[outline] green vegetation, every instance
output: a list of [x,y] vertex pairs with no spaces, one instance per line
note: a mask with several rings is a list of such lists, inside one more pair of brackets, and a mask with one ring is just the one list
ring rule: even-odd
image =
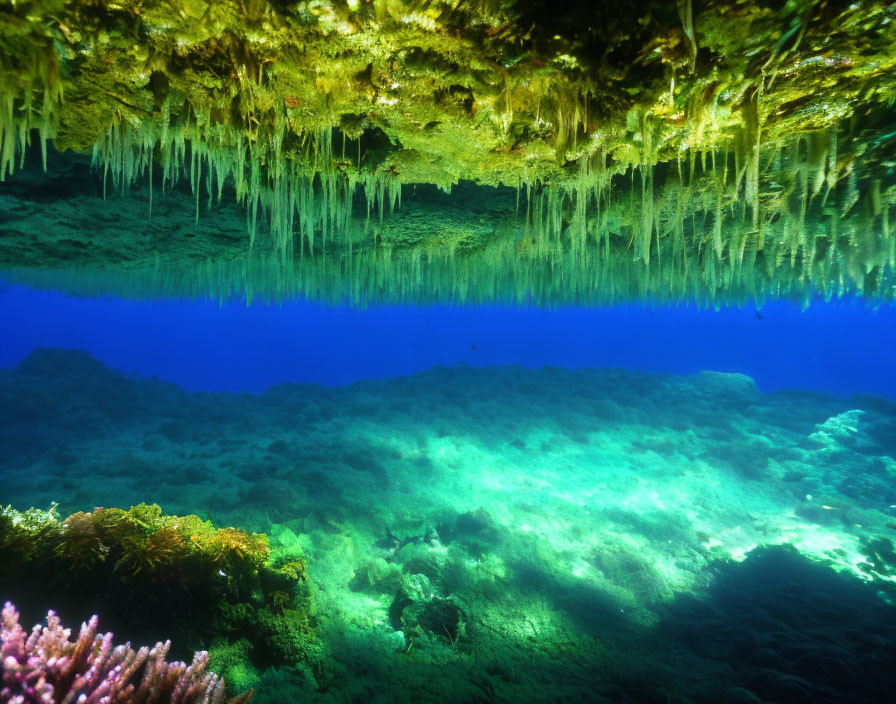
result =
[[231,684],[239,689],[251,686],[256,668],[307,665],[317,648],[304,558],[270,558],[267,536],[231,528],[218,528],[196,516],[165,516],[158,505],[141,504],[128,509],[98,508],[89,513],[77,512],[60,521],[54,509],[18,511],[8,506],[0,512],[0,590],[17,598],[25,608],[38,608],[48,601],[60,602],[60,612],[84,613],[99,608],[105,620],[129,637],[160,632],[169,634],[178,652],[198,648],[211,649],[213,668],[220,666]]
[[60,521],[54,509],[44,512],[36,509],[20,512],[8,507],[0,514],[4,570],[15,570],[37,562],[59,560],[69,572],[89,571],[101,563],[111,568],[121,580],[128,582],[161,579],[176,570],[188,582],[192,573],[203,578],[220,570],[229,571],[237,581],[265,569],[269,554],[266,535],[248,534],[233,528],[218,529],[194,515],[182,517],[163,515],[159,506],[140,504],[127,510],[98,508],[89,513],[77,512]]
[[[106,193],[145,188],[151,214],[156,190],[180,192],[178,183],[189,184],[196,219],[206,202],[230,198],[245,206],[249,247],[242,254],[209,246],[185,266],[211,261],[201,283],[181,272],[168,237],[154,243],[155,262],[138,263],[127,249],[113,264],[95,241],[89,271],[149,266],[164,273],[169,291],[246,295],[246,289],[278,298],[298,290],[327,298],[597,301],[637,298],[710,301],[855,292],[877,301],[893,298],[894,240],[889,219],[896,199],[893,99],[896,94],[896,13],[890,3],[716,3],[695,9],[690,1],[604,6],[570,2],[552,13],[538,0],[471,2],[322,2],[273,5],[261,2],[122,2],[111,4],[34,0],[0,8],[0,177],[8,177],[21,161],[34,129],[40,145],[92,154]],[[384,224],[382,220],[415,185],[429,184],[447,191],[463,181],[479,185],[479,199],[492,198],[490,187],[516,190],[516,204],[495,222],[458,223],[450,210]],[[54,266],[19,255],[2,257],[7,269]],[[130,286],[151,293],[160,283],[149,276]],[[273,265],[232,262],[246,257],[256,261],[272,256]]]

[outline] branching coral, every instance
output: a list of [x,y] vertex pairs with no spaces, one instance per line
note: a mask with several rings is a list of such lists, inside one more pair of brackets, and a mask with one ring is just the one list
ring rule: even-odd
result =
[[98,634],[98,618],[94,616],[82,626],[78,637],[72,642],[70,629],[63,628],[55,612],[48,612],[46,626],[36,625],[29,636],[19,623],[19,614],[11,603],[7,602],[2,611],[0,658],[2,662],[2,681],[0,685],[0,700],[13,704],[60,704],[68,702],[106,702],[110,704],[136,704],[147,701],[176,704],[245,704],[251,698],[251,692],[226,700],[224,681],[206,670],[209,653],[197,652],[190,666],[182,662],[165,662],[170,643],[157,643],[152,649],[144,647],[135,652],[129,645],[113,646],[113,633]]
[[233,527],[219,529],[196,516],[166,516],[157,505],[140,504],[129,509],[102,508],[76,513],[61,521],[53,512],[19,512],[9,507],[0,511],[0,590],[21,602],[48,599],[55,594],[68,608],[102,608],[105,619],[137,634],[153,633],[162,622],[178,642],[205,645],[227,633],[238,639],[250,634],[253,651],[267,665],[295,664],[283,658],[302,653],[300,648],[284,649],[283,642],[300,643],[310,651],[315,643],[310,595],[306,579],[306,561],[297,555],[280,567],[272,564],[266,535],[248,534]]

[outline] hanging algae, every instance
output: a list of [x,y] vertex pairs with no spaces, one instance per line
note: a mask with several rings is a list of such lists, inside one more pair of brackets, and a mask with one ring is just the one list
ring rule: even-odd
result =
[[[518,208],[516,189],[484,189],[466,186],[451,196],[420,192],[385,220],[356,218],[370,229],[328,249],[326,256],[283,259],[274,245],[265,256],[257,244],[255,254],[203,260],[200,264],[155,267],[147,252],[143,271],[97,273],[17,272],[17,280],[43,285],[64,284],[81,293],[118,292],[133,296],[176,295],[278,300],[296,295],[361,304],[394,301],[486,302],[492,300],[549,305],[572,302],[592,304],[625,301],[692,301],[707,305],[784,297],[807,302],[817,295],[829,298],[858,293],[872,301],[893,300],[896,248],[885,217],[896,200],[896,190],[875,186],[844,215],[836,205],[852,198],[846,180],[825,197],[823,189],[813,197],[809,176],[820,162],[810,145],[821,136],[796,136],[781,146],[760,170],[760,242],[752,208],[744,202],[746,179],[729,176],[736,160],[742,173],[749,163],[723,151],[674,166],[650,165],[648,179],[632,172],[612,179],[598,159],[572,188],[522,188]],[[633,257],[633,241],[644,231],[646,218],[651,235],[651,263]],[[643,183],[652,180],[649,206],[640,200]],[[846,134],[838,138],[844,155],[854,148]],[[828,168],[846,169],[825,161],[825,180]]]
[[30,23],[6,19],[4,8],[0,7],[0,183],[21,164],[26,150],[31,143],[33,130],[37,130],[44,164],[46,165],[46,146],[49,139],[55,136],[55,113],[62,100],[63,83],[60,73],[61,57],[50,38],[35,30]]
[[257,233],[259,215],[266,215],[268,227],[284,257],[293,256],[296,236],[299,241],[299,254],[304,255],[306,245],[310,256],[315,252],[315,233],[319,233],[322,249],[326,250],[328,237],[342,239],[349,230],[355,190],[360,183],[366,199],[368,212],[394,208],[400,186],[399,178],[390,173],[365,173],[355,170],[336,171],[332,163],[332,134],[330,129],[305,137],[300,158],[287,158],[282,148],[285,126],[281,123],[268,142],[245,142],[238,133],[233,143],[228,142],[231,136],[217,126],[203,129],[194,123],[175,128],[165,119],[157,135],[152,125],[137,127],[123,121],[109,128],[93,149],[93,163],[102,170],[104,183],[109,177],[114,187],[123,191],[140,179],[147,178],[151,189],[153,156],[157,153],[162,175],[162,190],[176,186],[188,174],[190,187],[197,200],[196,213],[197,220],[200,191],[205,190],[210,204],[213,199],[220,201],[226,184],[232,183],[236,201],[246,207],[248,232],[251,246]]
[[[74,269],[95,280],[88,288],[124,278],[109,268],[152,271],[131,277],[142,286],[218,296],[332,295],[356,300],[409,299],[580,301],[656,298],[693,300],[857,292],[876,300],[892,298],[893,248],[889,219],[894,200],[893,98],[896,93],[896,8],[887,3],[846,4],[721,2],[697,9],[690,2],[641,4],[636,11],[584,3],[565,13],[546,13],[539,2],[356,3],[124,2],[102,8],[93,3],[34,0],[0,9],[0,179],[21,167],[32,133],[64,150],[91,152],[106,198],[148,195],[149,244],[107,234],[101,242],[56,223],[37,249],[16,224],[0,250],[0,265],[26,280],[22,267]],[[513,213],[494,214],[471,227],[433,211],[400,234],[427,200],[412,205],[416,186],[429,183],[447,191],[464,182],[518,191]],[[222,241],[202,219],[229,221],[228,200],[245,209],[246,249]],[[172,209],[159,201],[182,204],[184,191],[191,193],[192,243],[164,231]],[[403,196],[410,211],[388,218]],[[119,239],[128,246],[109,257]]]

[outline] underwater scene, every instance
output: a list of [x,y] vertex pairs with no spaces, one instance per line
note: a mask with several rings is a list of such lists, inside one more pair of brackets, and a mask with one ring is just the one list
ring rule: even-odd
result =
[[265,704],[299,702],[591,702],[643,704],[874,704],[896,702],[896,7],[878,0],[0,0],[0,704]]

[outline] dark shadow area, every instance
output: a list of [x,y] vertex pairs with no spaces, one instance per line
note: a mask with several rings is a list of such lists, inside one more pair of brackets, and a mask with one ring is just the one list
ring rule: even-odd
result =
[[680,595],[672,605],[662,609],[662,621],[656,636],[690,652],[697,658],[721,664],[728,670],[729,685],[723,702],[804,702],[818,704],[877,704],[891,699],[896,683],[896,610],[883,599],[892,599],[896,591],[889,586],[889,596],[879,592],[881,585],[867,583],[807,559],[790,547],[771,547],[754,550],[743,563],[722,564],[705,599]]

